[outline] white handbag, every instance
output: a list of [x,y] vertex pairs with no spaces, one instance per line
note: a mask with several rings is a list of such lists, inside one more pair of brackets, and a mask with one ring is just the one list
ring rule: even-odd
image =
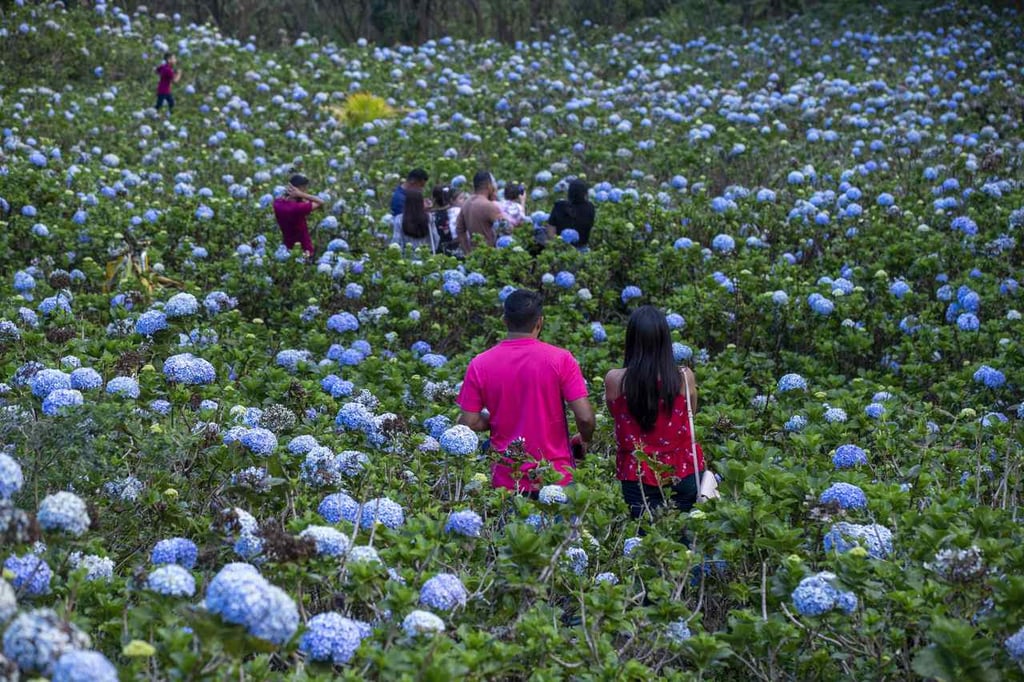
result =
[[[707,500],[720,498],[717,478],[705,465],[705,469],[698,478],[696,503]],[[695,475],[699,472],[696,441],[693,420],[693,412],[687,379],[684,373],[683,380],[686,401],[688,424],[691,440],[691,451]]]

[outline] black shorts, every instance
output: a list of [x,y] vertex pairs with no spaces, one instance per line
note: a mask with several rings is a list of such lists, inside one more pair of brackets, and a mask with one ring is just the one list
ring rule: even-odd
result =
[[175,102],[173,95],[169,94],[157,94],[157,98],[155,107],[158,111],[161,108],[162,104],[166,102],[169,110],[173,110]]

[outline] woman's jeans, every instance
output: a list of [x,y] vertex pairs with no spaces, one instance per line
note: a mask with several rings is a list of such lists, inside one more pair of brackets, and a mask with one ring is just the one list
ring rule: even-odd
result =
[[620,481],[623,497],[629,507],[631,518],[637,519],[644,515],[645,511],[650,512],[669,503],[673,504],[679,510],[683,512],[689,512],[695,504],[697,495],[697,479],[695,475],[691,475],[670,486],[652,486],[636,481]]

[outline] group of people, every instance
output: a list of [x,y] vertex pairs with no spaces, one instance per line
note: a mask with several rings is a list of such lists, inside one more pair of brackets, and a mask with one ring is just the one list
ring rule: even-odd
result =
[[426,171],[418,168],[409,172],[405,181],[396,187],[391,197],[392,241],[404,248],[429,247],[433,253],[468,254],[475,248],[474,240],[494,248],[502,235],[515,235],[530,229],[528,242],[542,247],[548,239],[571,229],[575,231],[575,245],[581,249],[588,249],[596,212],[588,197],[588,187],[581,179],[569,182],[567,199],[556,202],[544,225],[534,225],[526,213],[526,187],[517,183],[506,183],[499,199],[499,185],[489,171],[478,171],[473,178],[471,195],[466,195],[447,184],[434,186],[428,198],[425,193],[429,177]]
[[[576,461],[585,455],[596,426],[595,412],[588,399],[588,386],[572,353],[540,340],[544,325],[541,295],[521,288],[504,300],[504,319],[508,337],[469,362],[457,401],[462,411],[458,422],[478,432],[489,432],[490,449],[496,453],[492,467],[492,485],[536,497],[540,488],[538,466],[546,465],[562,476],[559,485],[570,485]],[[688,512],[697,499],[700,473],[704,471],[703,452],[694,440],[692,416],[697,407],[697,387],[692,370],[675,365],[669,326],[664,313],[654,306],[643,306],[632,312],[627,327],[623,367],[609,371],[604,381],[606,407],[613,419],[616,442],[616,472],[625,501],[634,520],[666,503]],[[571,437],[565,407],[573,414],[577,434]]]

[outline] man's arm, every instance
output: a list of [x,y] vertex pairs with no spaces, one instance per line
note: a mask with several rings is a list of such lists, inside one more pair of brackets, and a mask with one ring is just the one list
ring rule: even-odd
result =
[[465,217],[465,210],[463,209],[459,214],[456,220],[456,233],[459,244],[464,254],[468,255],[471,250],[471,240],[466,227]]
[[173,82],[176,83],[180,81],[181,77],[181,72],[179,71],[175,71],[174,73]]
[[596,418],[595,413],[587,397],[569,402],[568,404],[574,415],[576,426],[584,445],[588,444],[592,439],[596,426]]
[[469,412],[463,409],[456,423],[467,426],[475,432],[480,432],[489,431],[489,415],[479,412]]
[[312,205],[312,210],[317,210],[323,207],[325,201],[314,195],[310,194],[289,185],[288,193],[292,196],[302,199],[311,203]]

